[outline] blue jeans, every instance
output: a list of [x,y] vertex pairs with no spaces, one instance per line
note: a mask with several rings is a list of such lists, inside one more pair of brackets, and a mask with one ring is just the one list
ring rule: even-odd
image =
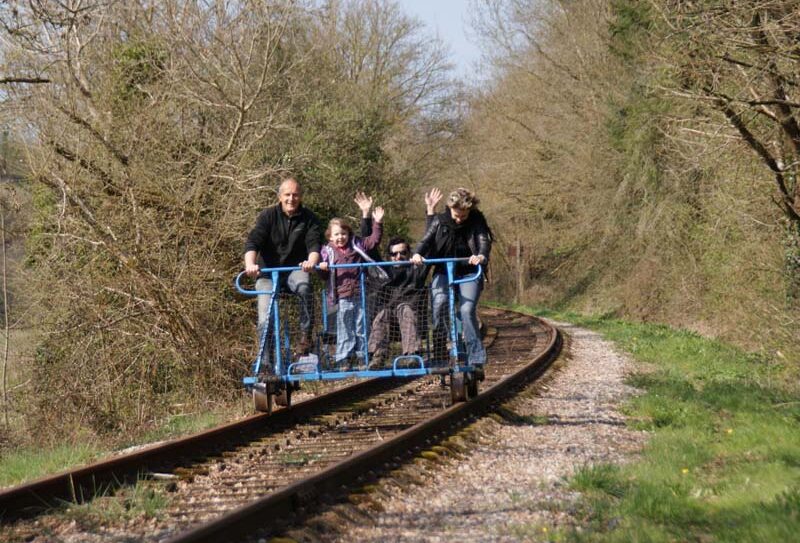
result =
[[[483,286],[483,278],[476,281],[462,283],[455,286],[456,304],[456,317],[461,323],[468,364],[473,365],[486,363],[486,352],[479,335],[477,316],[477,305]],[[434,342],[446,342],[449,335],[445,327],[449,311],[447,278],[446,274],[438,274],[433,277],[431,285],[434,337]],[[435,344],[434,352],[438,351]]]
[[[310,277],[308,273],[301,270],[296,270],[286,274],[281,274],[279,278],[281,291],[287,290],[299,297],[300,308],[299,317],[299,323],[302,334],[310,336],[313,326],[313,294],[310,283]],[[270,325],[272,316],[269,312],[272,295],[259,295],[257,303],[258,309],[258,337],[261,338],[265,327]],[[273,291],[272,277],[260,277],[255,284],[255,290]],[[271,341],[266,341],[262,361],[268,361],[271,354],[269,346],[275,344]],[[271,330],[267,336],[271,339]]]
[[335,359],[336,362],[340,362],[352,355],[363,357],[364,341],[365,329],[364,331],[363,312],[359,297],[351,297],[339,298],[337,305],[337,324],[336,335],[337,341]]

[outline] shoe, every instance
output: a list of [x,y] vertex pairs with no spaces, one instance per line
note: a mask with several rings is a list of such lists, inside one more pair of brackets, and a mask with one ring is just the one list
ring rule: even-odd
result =
[[370,358],[369,369],[381,369],[386,367],[387,358],[385,350],[380,349],[370,354]]
[[334,362],[337,371],[352,371],[357,364],[358,360],[355,355],[351,355],[345,358]]
[[357,371],[361,369],[365,366],[363,357],[356,355],[351,355],[348,359],[349,370],[353,371]]

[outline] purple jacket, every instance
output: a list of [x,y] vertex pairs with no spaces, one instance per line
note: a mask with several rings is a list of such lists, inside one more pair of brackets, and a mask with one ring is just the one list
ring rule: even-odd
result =
[[[329,243],[321,248],[322,261],[331,264],[343,264],[360,263],[365,261],[353,248],[353,244],[364,252],[371,250],[379,245],[382,235],[382,224],[375,222],[372,226],[372,233],[366,238],[352,237],[348,246],[340,250]],[[359,268],[341,268],[326,272],[320,272],[321,276],[329,282],[327,295],[329,303],[334,304],[341,298],[350,297],[359,291]]]

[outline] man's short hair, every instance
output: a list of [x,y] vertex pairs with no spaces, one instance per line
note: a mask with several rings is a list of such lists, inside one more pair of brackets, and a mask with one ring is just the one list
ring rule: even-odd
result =
[[303,191],[301,183],[298,180],[296,176],[290,175],[284,175],[281,179],[278,189],[278,195],[280,193],[284,184],[291,181],[297,184],[300,193],[301,195]]
[[393,236],[388,240],[386,247],[386,254],[390,260],[392,255],[391,252],[391,248],[396,245],[401,244],[405,244],[407,248],[410,252],[411,248],[410,243],[402,236]]
[[410,245],[408,242],[404,237],[400,236],[394,236],[388,240],[387,246],[387,250],[391,247],[395,245],[400,244]]

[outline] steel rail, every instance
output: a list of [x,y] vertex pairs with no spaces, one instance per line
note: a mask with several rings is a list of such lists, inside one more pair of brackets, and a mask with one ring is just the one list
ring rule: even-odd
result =
[[281,428],[345,402],[351,401],[355,395],[363,395],[375,389],[389,389],[407,383],[410,379],[375,379],[356,383],[276,411],[272,415],[260,414],[169,442],[152,445],[134,452],[103,460],[84,466],[41,478],[25,484],[0,491],[0,521],[5,522],[33,516],[48,508],[68,502],[82,503],[91,499],[99,493],[136,481],[138,477],[149,473],[167,471],[176,467],[190,465],[223,449],[229,449],[252,440],[252,434]]
[[258,531],[275,533],[301,518],[309,508],[319,502],[334,498],[355,481],[364,481],[370,472],[375,473],[397,462],[414,454],[429,443],[465,425],[472,416],[486,411],[494,404],[531,380],[537,378],[544,372],[560,353],[562,338],[557,328],[539,320],[548,330],[549,336],[547,347],[529,363],[517,372],[506,377],[467,402],[456,404],[437,415],[402,432],[396,436],[342,461],[308,478],[299,481],[213,520],[168,539],[168,543],[214,542],[236,540]]

